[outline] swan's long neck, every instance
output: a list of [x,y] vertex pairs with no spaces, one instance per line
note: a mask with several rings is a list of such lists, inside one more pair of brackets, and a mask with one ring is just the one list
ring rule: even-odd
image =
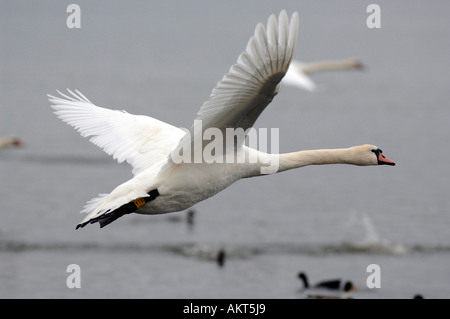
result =
[[[374,165],[378,164],[376,156],[368,151],[377,146],[368,145],[353,146],[348,148],[330,149],[307,150],[289,153],[279,154],[269,154],[245,147],[247,160],[243,170],[239,171],[238,166],[231,169],[237,174],[242,174],[241,178],[256,176],[281,172],[292,169],[310,165],[343,164],[348,164],[361,166]],[[248,160],[251,158],[258,158],[257,163]]]
[[360,68],[362,67],[361,63],[355,60],[333,60],[317,62],[309,63],[303,65],[302,68],[303,72],[308,73],[315,73],[323,71],[336,70],[350,69],[355,68]]
[[278,172],[280,172],[309,165],[341,164],[348,164],[361,165],[357,157],[355,159],[354,153],[352,148],[343,148],[341,149],[330,149],[308,150],[296,152],[281,154],[279,156],[279,167]]
[[9,147],[9,146],[13,145],[13,141],[12,138],[8,137],[3,137],[5,138],[0,138],[0,149],[3,148]]

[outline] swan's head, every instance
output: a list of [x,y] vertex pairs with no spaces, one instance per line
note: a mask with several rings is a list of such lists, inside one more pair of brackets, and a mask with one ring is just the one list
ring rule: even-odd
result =
[[355,59],[351,59],[349,62],[350,66],[355,69],[360,70],[364,70],[365,68],[364,64],[360,61]]
[[395,162],[384,156],[382,150],[376,146],[368,144],[352,147],[354,153],[353,155],[357,165],[387,165],[394,166]]
[[14,147],[22,147],[24,145],[22,141],[20,139],[13,137],[11,141],[11,145]]
[[15,147],[21,147],[23,146],[23,142],[19,139],[13,136],[7,136],[0,139],[0,148]]

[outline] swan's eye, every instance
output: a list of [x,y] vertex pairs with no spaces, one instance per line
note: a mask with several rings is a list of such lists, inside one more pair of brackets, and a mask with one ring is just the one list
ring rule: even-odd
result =
[[377,155],[378,156],[381,152],[382,154],[382,150],[380,149],[372,149],[371,151]]

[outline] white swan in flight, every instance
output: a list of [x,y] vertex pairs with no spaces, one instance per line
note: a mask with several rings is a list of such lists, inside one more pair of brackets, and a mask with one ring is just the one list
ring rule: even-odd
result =
[[[194,124],[188,132],[150,117],[130,114],[124,111],[112,110],[96,106],[77,90],[56,97],[48,95],[57,116],[72,126],[91,141],[120,162],[126,161],[132,166],[133,178],[118,186],[110,194],[103,194],[87,203],[83,211],[89,214],[77,225],[77,229],[95,221],[102,227],[127,213],[160,214],[184,210],[216,194],[240,179],[287,170],[308,165],[341,163],[359,165],[395,164],[384,156],[378,146],[366,145],[340,149],[328,149],[279,154],[268,154],[244,145],[243,138],[234,141],[222,153],[218,143],[213,153],[205,135],[212,130],[226,133],[231,129],[249,130],[259,116],[277,93],[279,85],[289,66],[296,42],[298,25],[298,14],[294,12],[290,21],[284,9],[277,20],[274,14],[268,18],[267,29],[261,23],[257,25],[254,35],[250,39],[245,51],[213,90],[210,96],[201,107]],[[198,160],[196,155],[199,150],[212,156],[214,161]],[[180,153],[183,160],[179,161]]]
[[311,74],[326,71],[340,70],[355,69],[361,70],[364,68],[363,64],[359,61],[355,59],[346,59],[344,60],[335,60],[321,61],[310,63],[306,63],[295,60],[291,61],[289,68],[286,74],[282,80],[282,84],[297,87],[306,90],[311,91],[315,91],[319,88],[317,86],[308,75]]

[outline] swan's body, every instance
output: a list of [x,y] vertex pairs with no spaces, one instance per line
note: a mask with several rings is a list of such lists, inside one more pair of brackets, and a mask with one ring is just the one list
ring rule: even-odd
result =
[[[181,162],[174,161],[177,154],[189,154],[186,150],[191,149],[193,155],[197,150],[204,151],[209,146],[195,132],[205,133],[209,129],[215,129],[225,134],[228,128],[250,129],[257,118],[277,93],[279,85],[289,66],[297,38],[298,16],[295,12],[289,24],[286,12],[282,10],[278,23],[273,15],[269,18],[267,30],[259,23],[243,54],[224,77],[201,108],[196,120],[188,133],[168,124],[146,116],[137,116],[121,111],[110,110],[96,106],[78,91],[69,91],[69,96],[61,93],[61,97],[49,96],[56,115],[75,128],[84,136],[91,136],[90,140],[120,162],[126,161],[132,166],[134,177],[116,188],[109,194],[104,194],[88,202],[83,212],[89,213],[76,228],[82,227],[89,223],[99,222],[102,227],[127,213],[158,214],[183,210],[216,194],[240,179],[286,170],[307,165],[339,163],[361,165],[394,164],[385,158],[377,147],[370,145],[359,146],[346,149],[307,151],[284,154],[267,154],[245,146],[242,140],[238,141],[224,152],[215,154],[215,159],[224,158],[228,155],[242,156],[243,162],[231,161],[217,162],[193,161],[185,160]],[[275,170],[267,170],[268,163],[276,163]]]
[[311,91],[315,91],[319,88],[316,85],[308,75],[311,74],[326,71],[341,70],[358,69],[362,69],[363,67],[362,63],[357,60],[353,59],[348,59],[344,60],[336,60],[322,61],[310,63],[304,63],[299,61],[293,60],[290,65],[288,71],[282,81],[283,84],[300,88],[306,90]]
[[6,148],[17,147],[21,147],[23,144],[21,140],[13,136],[6,136],[1,138],[0,139],[0,149]]

